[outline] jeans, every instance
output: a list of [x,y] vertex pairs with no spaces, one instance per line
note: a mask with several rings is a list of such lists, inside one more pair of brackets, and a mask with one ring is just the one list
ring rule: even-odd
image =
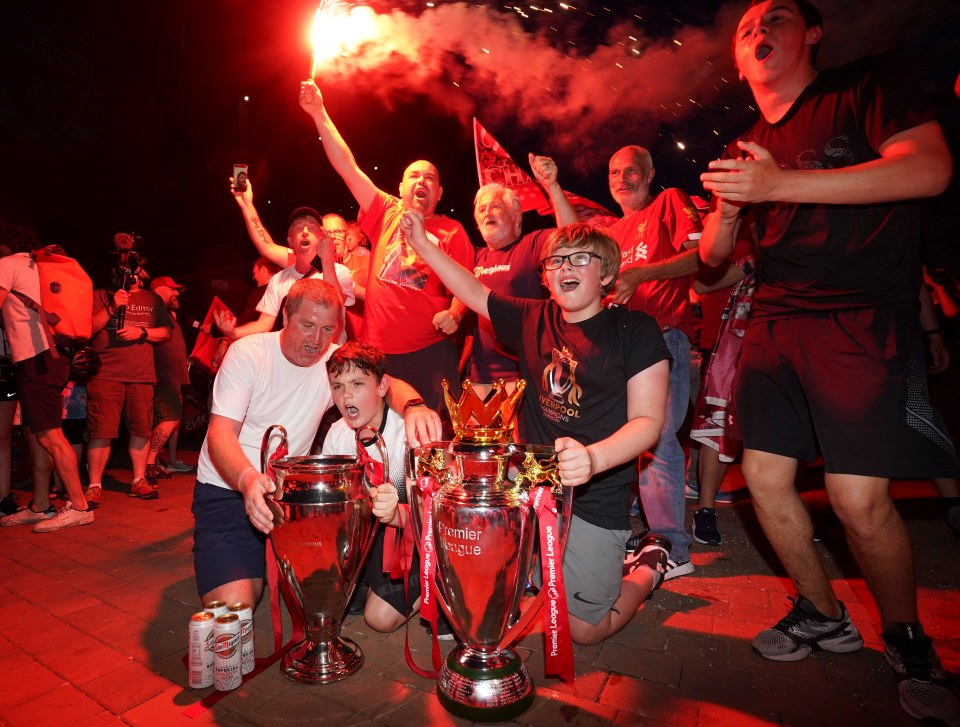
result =
[[650,531],[664,535],[672,541],[670,559],[679,564],[689,560],[689,548],[691,540],[684,526],[685,510],[685,457],[676,433],[683,424],[689,402],[690,379],[689,374],[691,345],[688,336],[677,328],[664,332],[664,339],[671,357],[666,415],[660,438],[651,452],[653,460],[642,465],[639,480],[639,494],[645,518]]

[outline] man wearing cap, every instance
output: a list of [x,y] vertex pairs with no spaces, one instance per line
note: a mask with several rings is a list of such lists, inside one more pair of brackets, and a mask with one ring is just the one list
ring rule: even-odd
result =
[[[153,346],[171,338],[173,325],[164,302],[157,293],[144,288],[139,268],[136,275],[118,277],[115,281],[116,290],[112,293],[101,289],[94,292],[93,338],[92,345],[100,356],[102,364],[100,371],[88,381],[88,459],[90,483],[86,499],[95,507],[100,504],[102,478],[110,455],[111,441],[118,436],[121,412],[125,419],[129,433],[128,449],[133,473],[129,496],[149,500],[157,497],[156,489],[150,486],[145,477],[149,440],[153,427],[153,405],[154,387],[157,382]],[[130,283],[129,291],[124,289],[123,282]]]
[[176,283],[171,276],[160,276],[152,280],[150,287],[164,302],[172,324],[172,334],[169,339],[154,346],[154,361],[158,385],[155,390],[153,402],[154,426],[150,439],[146,463],[145,477],[157,495],[158,478],[169,478],[167,471],[157,460],[160,451],[178,427],[182,418],[182,402],[181,387],[190,383],[185,340],[175,312],[180,308],[179,295],[186,287]]
[[[354,304],[355,299],[352,275],[347,267],[335,262],[334,235],[326,230],[326,219],[310,207],[299,207],[290,214],[287,238],[288,248],[276,244],[263,226],[253,203],[252,183],[248,180],[245,191],[236,191],[231,178],[231,190],[243,214],[249,235],[261,254],[278,265],[287,266],[271,279],[257,309],[261,315],[256,321],[238,326],[232,314],[221,312],[215,313],[216,323],[228,338],[235,340],[250,334],[277,330],[287,293],[297,280],[307,277],[321,278],[333,286],[340,294],[346,307]],[[334,224],[333,217],[339,219],[339,225],[334,225],[342,234],[345,230],[343,219],[333,215],[329,224]]]

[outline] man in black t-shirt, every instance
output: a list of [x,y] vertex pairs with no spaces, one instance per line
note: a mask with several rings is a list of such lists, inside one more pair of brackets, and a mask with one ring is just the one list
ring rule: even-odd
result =
[[913,380],[922,351],[918,321],[917,198],[939,194],[949,181],[951,161],[939,126],[917,99],[916,88],[895,63],[871,58],[819,73],[813,65],[822,34],[822,17],[808,0],[756,0],[741,19],[734,42],[735,62],[755,96],[762,118],[700,177],[715,199],[700,242],[702,260],[716,266],[731,253],[742,207],[750,205],[759,233],[759,285],[740,363],[736,402],[745,444],[743,469],[759,519],[799,592],[791,614],[753,639],[753,649],[768,659],[795,662],[817,648],[835,652],[855,651],[864,644],[842,603],[837,601],[812,540],[811,520],[794,486],[797,461],[824,456],[826,490],[881,614],[887,660],[896,670],[901,704],[910,715],[958,722],[960,709],[931,643],[918,622],[913,560],[909,537],[889,494],[889,478],[956,473],[956,455],[928,415],[929,407]]

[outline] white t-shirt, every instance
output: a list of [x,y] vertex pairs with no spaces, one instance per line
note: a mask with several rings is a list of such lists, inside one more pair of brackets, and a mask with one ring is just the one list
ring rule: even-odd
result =
[[[214,382],[211,413],[242,422],[238,440],[252,466],[260,472],[260,450],[263,434],[270,425],[277,424],[284,426],[288,434],[289,456],[303,456],[309,454],[317,430],[324,413],[333,403],[325,364],[338,345],[332,343],[318,363],[307,367],[295,366],[282,354],[279,331],[252,335],[241,338],[230,346]],[[206,438],[200,454],[197,476],[199,481],[225,488],[232,486],[222,479],[211,459]],[[270,445],[272,451],[280,441],[278,432]]]
[[[306,276],[297,271],[294,265],[282,270],[271,277],[263,296],[257,306],[258,311],[275,317],[279,315],[281,303],[288,294],[293,284]],[[355,301],[355,291],[352,274],[348,268],[341,264],[335,263],[337,278],[340,285],[345,306],[352,306]],[[322,275],[316,271],[307,277],[322,279]]]
[[[403,418],[392,410],[388,409],[386,425],[382,437],[386,446],[390,472],[390,481],[403,493],[405,486],[405,463],[407,448],[405,426]],[[357,447],[354,430],[342,418],[332,425],[325,438],[321,453],[325,455],[357,455]],[[366,448],[369,454],[378,462],[382,462],[378,443],[373,443]],[[368,430],[364,430],[362,438],[367,439],[373,434]]]
[[3,321],[13,363],[31,359],[51,347],[38,312],[27,306],[11,291],[18,291],[40,305],[40,296],[41,290],[38,269],[30,253],[14,253],[0,259],[0,286],[9,292],[2,306]]

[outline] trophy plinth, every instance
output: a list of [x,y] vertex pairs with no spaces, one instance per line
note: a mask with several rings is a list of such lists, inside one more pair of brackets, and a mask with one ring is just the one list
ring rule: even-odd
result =
[[[484,402],[479,399],[468,380],[463,382],[463,395],[459,401],[454,401],[444,380],[445,397],[457,437],[453,442],[435,442],[414,450],[411,462],[418,485],[411,488],[411,512],[420,543],[427,499],[436,555],[438,599],[461,643],[447,657],[440,670],[437,688],[439,701],[450,712],[475,721],[510,720],[528,709],[535,696],[534,684],[520,656],[507,645],[524,628],[537,608],[533,605],[521,619],[520,604],[531,567],[538,520],[533,505],[532,486],[551,483],[555,494],[563,493],[560,543],[565,542],[573,490],[559,488],[555,452],[551,447],[516,444],[509,440],[525,382],[520,381],[514,393],[508,396],[503,381],[497,382]],[[509,477],[510,464],[520,467],[514,482]],[[429,493],[421,491],[420,482],[434,482]]]
[[370,497],[364,484],[362,467],[353,456],[284,458],[270,463],[278,488],[276,496],[267,500],[274,514],[274,527],[271,536],[281,575],[287,582],[296,602],[293,606],[305,624],[305,639],[292,647],[282,658],[281,668],[285,676],[300,683],[321,684],[342,680],[360,668],[363,662],[362,650],[355,643],[339,635],[343,615],[375,536],[377,522],[372,513]]

